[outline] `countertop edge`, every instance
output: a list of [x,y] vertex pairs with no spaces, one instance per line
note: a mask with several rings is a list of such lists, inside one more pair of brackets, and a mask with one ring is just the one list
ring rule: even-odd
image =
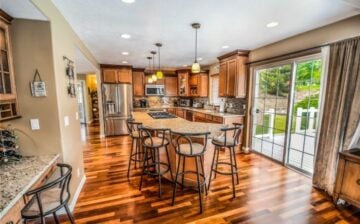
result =
[[19,192],[18,192],[17,196],[8,203],[2,211],[0,211],[0,219],[2,219],[16,203],[19,199],[20,200],[23,196],[35,183],[46,171],[60,156],[60,154],[56,154],[52,160],[46,165],[42,171],[37,174],[33,179],[32,177],[32,181],[29,182],[26,187],[25,187]]

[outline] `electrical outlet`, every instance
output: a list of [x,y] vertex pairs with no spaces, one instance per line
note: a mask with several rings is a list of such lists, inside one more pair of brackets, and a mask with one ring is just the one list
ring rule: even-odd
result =
[[81,172],[79,167],[78,169],[77,167],[77,177],[80,177]]
[[39,119],[30,119],[30,123],[32,131],[33,130],[40,130]]

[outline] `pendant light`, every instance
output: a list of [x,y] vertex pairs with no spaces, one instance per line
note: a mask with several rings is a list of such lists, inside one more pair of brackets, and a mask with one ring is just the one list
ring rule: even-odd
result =
[[155,73],[155,65],[154,60],[155,62],[155,56],[156,52],[154,51],[149,52],[153,55],[152,60],[153,58],[153,63],[152,76],[151,77],[154,82],[158,81],[157,80],[157,77]]
[[192,73],[200,73],[200,65],[197,61],[197,31],[200,27],[200,23],[194,23],[190,25],[195,29],[195,59],[193,64],[192,65]]
[[[148,68],[151,72],[151,61],[152,57],[147,57],[148,61]],[[153,83],[152,77],[149,77],[148,79],[148,83]]]
[[156,75],[158,79],[162,79],[163,77],[163,73],[160,69],[160,47],[162,47],[162,45],[163,44],[159,43],[154,44],[158,47],[158,56],[159,54],[158,59],[158,72],[157,70]]

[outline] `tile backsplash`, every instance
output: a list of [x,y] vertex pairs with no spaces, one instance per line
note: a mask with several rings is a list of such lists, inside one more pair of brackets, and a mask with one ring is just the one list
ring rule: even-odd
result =
[[[149,106],[150,107],[152,107],[173,106],[175,101],[179,100],[181,98],[179,97],[167,97],[153,96],[150,96],[146,97],[134,97],[134,107],[140,107],[140,102],[138,102],[142,99],[147,99]],[[244,110],[242,105],[246,105],[246,99],[238,98],[220,98],[224,100],[225,100],[226,107],[226,111],[230,113],[238,114],[242,114],[246,112]],[[198,98],[193,98],[193,102],[199,102],[204,104],[205,105],[209,100],[209,98],[205,97],[200,97]]]

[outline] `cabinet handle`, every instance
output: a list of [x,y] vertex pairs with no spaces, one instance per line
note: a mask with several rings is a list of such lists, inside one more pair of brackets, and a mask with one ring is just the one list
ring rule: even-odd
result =
[[357,179],[356,183],[359,185],[360,185],[360,179]]

